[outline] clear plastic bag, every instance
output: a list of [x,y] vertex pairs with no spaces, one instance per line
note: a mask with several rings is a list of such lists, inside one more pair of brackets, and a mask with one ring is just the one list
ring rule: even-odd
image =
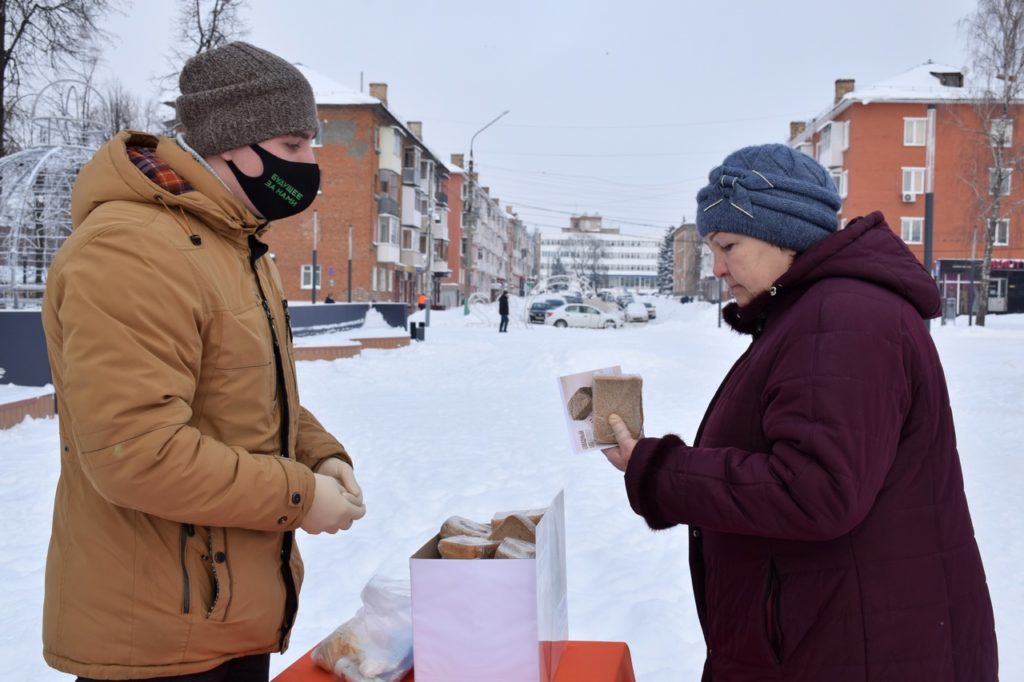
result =
[[345,682],[399,682],[412,667],[412,644],[411,591],[409,581],[376,575],[364,587],[361,594],[363,604],[352,618],[343,624],[321,642],[312,653],[314,663]]

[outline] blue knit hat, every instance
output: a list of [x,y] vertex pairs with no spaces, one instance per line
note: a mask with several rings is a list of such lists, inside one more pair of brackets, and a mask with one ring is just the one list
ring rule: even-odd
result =
[[743,148],[727,156],[721,165],[709,173],[709,184],[698,192],[697,229],[702,238],[713,232],[727,232],[743,234],[779,246],[801,252],[838,229],[837,213],[842,201],[828,172],[812,158],[783,144],[766,144]]

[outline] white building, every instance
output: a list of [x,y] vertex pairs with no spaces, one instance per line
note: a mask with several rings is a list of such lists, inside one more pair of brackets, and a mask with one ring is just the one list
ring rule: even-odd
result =
[[601,216],[583,216],[571,217],[569,228],[563,228],[559,234],[543,237],[541,245],[541,278],[557,274],[573,274],[588,278],[596,288],[655,289],[656,285],[659,249],[662,239],[636,235],[622,234],[618,228],[603,228]]

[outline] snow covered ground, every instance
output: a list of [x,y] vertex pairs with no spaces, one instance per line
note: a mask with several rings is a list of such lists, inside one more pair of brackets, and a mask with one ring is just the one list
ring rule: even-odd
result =
[[[485,521],[496,511],[546,505],[560,489],[565,489],[570,629],[572,639],[627,641],[640,682],[698,679],[705,652],[691,599],[683,528],[654,534],[629,510],[620,476],[599,452],[572,456],[559,400],[556,376],[617,364],[644,377],[646,432],[656,434],[673,431],[690,440],[721,378],[746,345],[746,339],[716,325],[715,307],[655,298],[658,320],[617,330],[555,329],[513,321],[509,334],[497,334],[494,307],[464,316],[461,309],[432,313],[425,342],[395,350],[364,350],[359,358],[299,363],[302,400],[351,450],[370,511],[350,532],[316,537],[298,533],[308,572],[289,652],[273,657],[272,672],[278,673],[356,611],[361,588],[375,572],[407,572],[407,558],[453,513]],[[986,328],[932,323],[949,381],[969,499],[995,605],[1003,680],[1024,680],[1024,619],[1024,497],[1019,493],[1024,463],[1017,450],[1024,436],[1024,315],[990,316]],[[50,530],[52,497],[59,469],[56,420],[34,420],[0,433],[0,502],[10,526],[0,539],[0,653],[5,679],[38,681],[70,679],[47,669],[39,652],[44,559]]]

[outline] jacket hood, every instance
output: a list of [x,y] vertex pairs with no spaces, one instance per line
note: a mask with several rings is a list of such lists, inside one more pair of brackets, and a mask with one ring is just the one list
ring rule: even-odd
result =
[[840,231],[818,242],[797,257],[790,268],[776,282],[776,296],[765,292],[741,309],[734,301],[727,306],[723,313],[728,323],[736,330],[745,333],[754,333],[760,326],[760,322],[770,316],[772,311],[819,281],[832,278],[847,278],[861,280],[894,292],[909,302],[924,319],[937,317],[941,311],[941,301],[935,281],[900,238],[893,233],[880,212],[874,212],[866,216],[856,218]]
[[[125,201],[166,207],[174,213],[181,211],[193,214],[213,229],[229,238],[242,240],[264,227],[266,223],[256,218],[228,189],[214,173],[174,139],[132,131],[123,131],[107,142],[81,170],[72,191],[71,209],[72,225],[75,229],[98,207],[108,202]],[[154,148],[156,155],[189,183],[197,191],[175,194],[157,185],[135,166],[128,155],[128,146]]]

